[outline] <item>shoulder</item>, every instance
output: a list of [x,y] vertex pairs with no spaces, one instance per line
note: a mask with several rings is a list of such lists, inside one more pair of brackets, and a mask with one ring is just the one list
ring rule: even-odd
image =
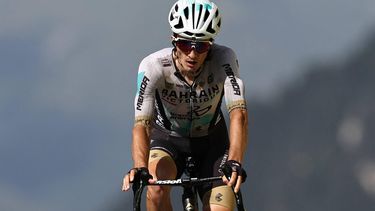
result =
[[236,55],[233,49],[229,47],[222,45],[217,44],[213,44],[209,55],[210,59],[219,60],[229,60],[236,59]]
[[[239,68],[238,61],[236,54],[232,48],[226,46],[215,44],[214,44],[211,49],[209,54],[207,58],[207,62],[212,66],[216,68],[220,68],[223,67],[225,68],[229,66],[232,69],[237,69]],[[238,70],[233,70],[236,71]]]
[[151,65],[156,67],[158,66],[163,67],[163,66],[171,64],[170,61],[171,63],[172,56],[171,58],[172,52],[172,48],[165,48],[158,51],[152,53],[146,56],[141,62],[141,64],[146,64]]
[[150,54],[144,58],[141,62],[139,66],[138,73],[139,77],[144,77],[145,75],[148,79],[152,79],[153,82],[156,82],[163,78],[170,70],[173,64],[172,57],[172,48],[166,48],[161,50],[160,50]]

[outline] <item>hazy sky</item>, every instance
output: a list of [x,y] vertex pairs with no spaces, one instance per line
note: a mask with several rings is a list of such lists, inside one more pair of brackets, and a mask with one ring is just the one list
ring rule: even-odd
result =
[[[111,198],[120,190],[122,175],[131,167],[129,146],[133,114],[133,97],[135,93],[137,68],[141,59],[149,53],[170,45],[170,34],[167,17],[170,8],[174,1],[131,1],[109,0],[105,1],[83,0],[0,0],[0,210],[61,211],[71,210],[92,211],[110,202]],[[306,66],[312,62],[334,63],[348,55],[362,43],[375,22],[375,0],[366,0],[217,0],[223,16],[223,26],[216,42],[232,47],[237,53],[240,62],[241,76],[245,80],[250,98],[271,98],[277,95],[283,84],[301,75]]]

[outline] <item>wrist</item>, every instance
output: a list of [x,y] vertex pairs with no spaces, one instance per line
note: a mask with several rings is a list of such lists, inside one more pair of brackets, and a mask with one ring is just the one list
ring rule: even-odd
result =
[[134,168],[148,168],[148,165],[146,163],[142,162],[135,162],[133,165]]
[[238,156],[228,156],[228,160],[227,158],[228,161],[232,160],[238,162],[238,163],[242,163],[242,159]]

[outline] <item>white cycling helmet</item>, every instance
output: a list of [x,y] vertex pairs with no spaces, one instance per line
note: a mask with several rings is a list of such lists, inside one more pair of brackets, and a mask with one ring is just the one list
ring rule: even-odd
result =
[[178,0],[172,7],[169,14],[169,22],[172,32],[184,38],[196,40],[213,40],[220,30],[221,22],[221,17],[218,8],[214,3],[207,0]]

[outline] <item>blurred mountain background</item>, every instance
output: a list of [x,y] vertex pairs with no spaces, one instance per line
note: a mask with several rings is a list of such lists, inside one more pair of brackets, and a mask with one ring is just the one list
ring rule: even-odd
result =
[[[120,192],[122,176],[132,165],[130,148],[134,98],[138,65],[142,58],[152,52],[171,45],[167,15],[174,1],[64,0],[0,0],[0,211],[65,211],[69,210],[94,211],[130,210],[131,194]],[[370,127],[373,122],[373,98],[371,86],[371,73],[374,38],[370,35],[375,19],[375,0],[252,0],[216,0],[223,16],[223,27],[216,41],[235,50],[239,59],[242,79],[246,81],[246,89],[251,113],[250,142],[246,166],[250,174],[244,190],[248,208],[269,211],[301,209],[342,210],[346,209],[373,210],[374,192],[374,172],[373,149],[370,141],[373,134]],[[175,193],[177,206],[178,211],[179,196]]]
[[[245,204],[248,210],[267,211],[351,211],[355,210],[366,211],[375,211],[375,32],[363,45],[346,58],[337,63],[316,63],[309,66],[306,74],[292,82],[277,99],[266,102],[249,102],[250,108],[250,142],[245,165],[249,174],[248,181],[242,188]],[[109,206],[111,211],[130,210],[131,202],[123,199]],[[180,201],[180,194],[175,194],[175,209],[179,211]]]

